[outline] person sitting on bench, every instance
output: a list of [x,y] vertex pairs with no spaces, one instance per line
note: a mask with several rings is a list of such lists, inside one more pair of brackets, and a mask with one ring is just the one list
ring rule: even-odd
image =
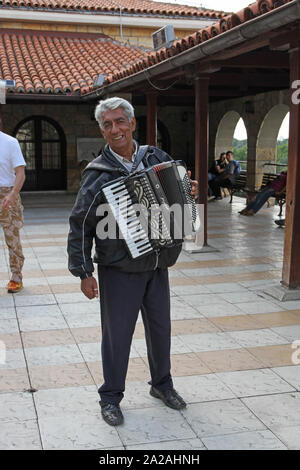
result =
[[276,196],[280,196],[285,190],[286,186],[287,173],[286,171],[281,173],[278,177],[267,185],[264,189],[260,190],[256,196],[243,210],[239,212],[242,215],[247,216],[251,216],[255,214],[260,210],[270,197]]
[[210,181],[220,174],[224,171],[228,163],[226,156],[226,152],[222,152],[218,160],[214,161],[213,165],[210,168],[208,174],[208,181]]
[[222,199],[221,192],[221,187],[231,188],[234,183],[235,183],[235,179],[237,175],[237,170],[238,164],[234,159],[234,155],[232,151],[226,151],[226,158],[228,162],[224,171],[209,182],[209,186],[212,191],[213,195],[215,196],[215,200],[219,200]]

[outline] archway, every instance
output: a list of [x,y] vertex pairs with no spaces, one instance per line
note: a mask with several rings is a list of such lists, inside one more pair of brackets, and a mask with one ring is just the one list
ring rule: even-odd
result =
[[276,173],[276,168],[275,164],[276,162],[277,138],[284,118],[289,111],[289,107],[284,104],[277,104],[266,114],[259,131],[256,146],[256,185],[260,188],[262,177],[264,172],[269,172]]
[[218,129],[216,134],[215,149],[215,160],[219,157],[220,153],[228,150],[232,149],[233,143],[233,138],[236,127],[240,119],[239,113],[235,111],[228,111],[222,118],[219,124]]
[[59,125],[53,120],[47,117],[41,116],[32,116],[20,122],[14,131],[14,135],[18,140],[22,150],[26,163],[26,179],[23,188],[26,191],[49,190],[62,190],[66,189],[66,143],[63,131]]
[[289,123],[290,113],[288,112],[282,122],[277,139],[276,158],[276,167],[277,173],[279,173],[286,170],[287,166],[288,158],[288,150],[289,128]]

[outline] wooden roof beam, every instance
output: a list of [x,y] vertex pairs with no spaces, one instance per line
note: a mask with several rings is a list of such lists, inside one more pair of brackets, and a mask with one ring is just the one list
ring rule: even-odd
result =
[[264,68],[268,69],[271,68],[280,69],[284,68],[289,69],[289,57],[287,53],[281,52],[274,52],[262,51],[254,54],[243,55],[239,57],[233,58],[226,61],[214,61],[215,67],[219,66],[219,68]]

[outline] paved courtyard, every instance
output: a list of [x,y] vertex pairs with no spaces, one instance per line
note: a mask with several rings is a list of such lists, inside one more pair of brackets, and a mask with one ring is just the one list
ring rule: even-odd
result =
[[133,341],[125,395],[122,405],[125,421],[119,428],[109,427],[101,418],[97,389],[102,380],[101,368],[99,304],[97,300],[88,301],[80,291],[79,281],[68,272],[66,246],[70,206],[51,201],[48,206],[40,204],[25,203],[25,225],[21,233],[26,259],[24,269],[24,290],[15,295],[7,294],[5,287],[8,280],[7,253],[1,232],[0,269],[0,339],[6,347],[6,361],[0,367],[0,449],[156,449],[204,450],[209,449],[300,449],[300,364],[300,353],[291,347],[293,342],[300,339],[300,301],[279,302],[263,293],[266,286],[280,284],[284,231],[273,223],[279,207],[264,208],[254,217],[242,217],[237,213],[243,206],[243,199],[236,198],[231,206],[227,199],[208,204],[209,245],[219,251],[192,254],[182,253],[178,262],[170,271],[172,302],[172,371],[175,387],[188,403],[187,409],[179,412],[167,408],[158,400],[149,395],[149,376],[142,321],[137,324]]

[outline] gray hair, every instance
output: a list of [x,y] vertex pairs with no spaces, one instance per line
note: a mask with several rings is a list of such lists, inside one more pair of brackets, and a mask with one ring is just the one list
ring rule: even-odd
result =
[[132,105],[126,100],[122,98],[117,97],[113,97],[100,101],[99,104],[96,106],[95,111],[95,118],[97,122],[98,122],[100,127],[102,127],[102,114],[107,111],[116,109],[120,107],[123,109],[125,114],[128,118],[130,120],[135,117],[134,116],[134,109]]

